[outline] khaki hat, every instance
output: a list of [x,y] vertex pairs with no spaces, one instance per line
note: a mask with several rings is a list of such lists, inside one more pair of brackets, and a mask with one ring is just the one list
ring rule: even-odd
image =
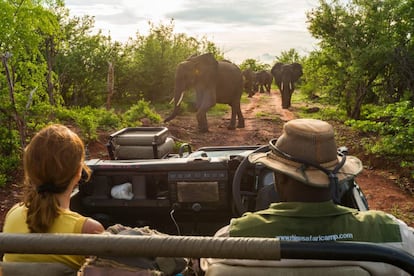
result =
[[[344,159],[338,152],[335,140],[333,127],[328,123],[324,121],[313,119],[296,119],[285,123],[282,134],[278,139],[274,139],[269,142],[271,150],[265,153],[256,153],[249,156],[250,163],[261,163],[265,166],[273,170],[287,175],[299,181],[312,186],[327,187],[331,184],[326,171],[331,172],[336,169],[339,171],[336,174],[339,182],[351,179],[361,172],[363,168],[362,163],[359,159],[353,156],[348,156]],[[321,169],[315,168],[314,164]],[[341,161],[344,161],[341,167]]]

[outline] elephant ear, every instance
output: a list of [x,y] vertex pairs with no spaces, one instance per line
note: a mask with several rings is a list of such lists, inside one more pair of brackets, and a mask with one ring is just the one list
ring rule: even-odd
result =
[[218,63],[214,57],[211,53],[207,53],[202,55],[191,58],[191,62],[193,62],[194,66],[192,71],[196,79],[198,84],[202,84],[206,85],[210,83],[211,84],[215,83],[218,69]]
[[276,77],[279,73],[280,75],[281,69],[282,68],[284,64],[280,62],[277,63],[273,66],[271,70],[271,74]]
[[299,79],[303,74],[303,72],[301,64],[295,62],[291,64],[292,68],[292,70],[293,76],[295,81]]

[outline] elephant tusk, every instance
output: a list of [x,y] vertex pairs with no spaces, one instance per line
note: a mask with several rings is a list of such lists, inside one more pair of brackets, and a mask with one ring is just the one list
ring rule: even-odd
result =
[[177,106],[179,106],[183,98],[184,93],[182,92],[180,97],[176,105]]
[[289,90],[291,91],[293,88],[292,82],[289,82]]
[[170,106],[174,101],[174,98],[172,98],[169,102]]
[[282,92],[284,88],[282,87],[284,87],[284,83],[282,81],[280,89]]

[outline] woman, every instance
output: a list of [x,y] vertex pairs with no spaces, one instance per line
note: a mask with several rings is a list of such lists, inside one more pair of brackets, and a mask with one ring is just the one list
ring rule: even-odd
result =
[[[80,180],[83,170],[87,173],[88,179],[90,175],[90,170],[84,163],[85,154],[84,145],[78,135],[63,125],[56,124],[45,127],[34,136],[25,150],[23,158],[24,174],[24,188],[23,201],[12,207],[6,215],[3,232],[8,233],[81,233],[96,234],[104,232],[104,227],[97,221],[83,216],[70,210],[70,197],[73,190]],[[85,256],[65,255],[8,254],[3,257],[4,262],[57,262],[65,264],[78,270],[85,260]]]

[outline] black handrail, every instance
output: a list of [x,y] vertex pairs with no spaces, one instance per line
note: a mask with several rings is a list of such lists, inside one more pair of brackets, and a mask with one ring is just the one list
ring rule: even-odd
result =
[[5,253],[58,254],[83,255],[112,256],[192,257],[196,258],[203,257],[235,259],[273,260],[288,259],[338,260],[349,261],[365,261],[387,263],[400,268],[414,276],[414,256],[400,249],[394,248],[381,244],[362,242],[297,242],[281,241],[271,238],[243,238],[233,237],[229,238],[215,237],[183,236],[161,236],[111,235],[71,234],[18,234],[0,233],[0,252]]

